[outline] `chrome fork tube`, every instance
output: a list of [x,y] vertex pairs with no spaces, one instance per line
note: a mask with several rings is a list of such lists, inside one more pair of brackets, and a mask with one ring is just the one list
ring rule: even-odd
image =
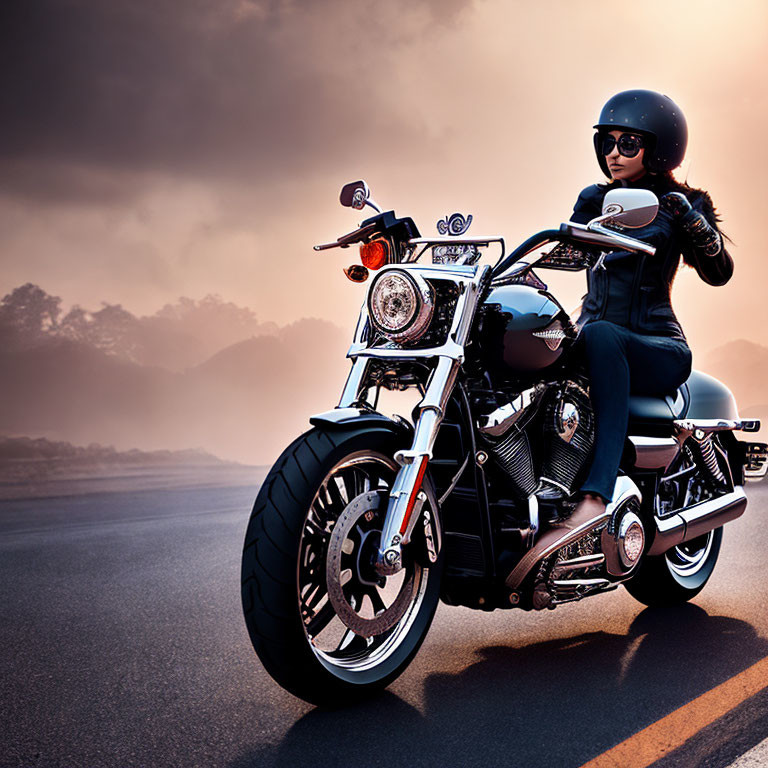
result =
[[383,575],[392,575],[402,568],[402,546],[408,544],[414,527],[426,498],[426,494],[420,490],[425,472],[446,406],[456,380],[460,364],[457,359],[441,356],[432,374],[424,396],[417,407],[419,412],[416,422],[413,442],[411,449],[398,451],[393,457],[402,467],[397,476],[391,492],[375,569]]
[[337,407],[342,408],[349,407],[358,402],[365,379],[368,363],[368,358],[356,357],[353,362]]

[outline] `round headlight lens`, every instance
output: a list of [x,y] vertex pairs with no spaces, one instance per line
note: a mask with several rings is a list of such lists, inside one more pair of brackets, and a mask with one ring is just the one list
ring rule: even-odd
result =
[[391,269],[377,276],[370,289],[368,300],[369,314],[375,326],[388,337],[394,340],[411,340],[417,338],[425,332],[431,319],[434,303],[431,287],[418,275],[411,275],[401,270]]

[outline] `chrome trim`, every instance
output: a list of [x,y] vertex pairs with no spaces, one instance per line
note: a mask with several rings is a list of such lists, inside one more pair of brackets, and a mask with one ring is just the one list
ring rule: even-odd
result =
[[310,423],[317,421],[333,423],[337,424],[360,416],[364,413],[363,409],[355,407],[338,407],[328,411],[313,414],[310,418]]
[[491,236],[487,237],[479,236],[467,237],[447,235],[436,235],[436,236],[413,238],[408,241],[408,244],[414,246],[422,245],[426,246],[447,244],[470,245],[475,245],[479,247],[487,246],[493,243],[498,243],[504,245],[504,238],[500,236]]
[[[628,512],[622,517],[616,537],[619,557],[626,570],[628,571],[638,564],[642,556],[646,538],[645,529],[639,516],[632,512]],[[642,545],[638,557],[634,560],[630,560],[625,547],[626,536],[629,530],[633,526],[639,526],[642,537]]]
[[594,594],[602,593],[618,588],[618,583],[602,578],[584,579],[552,580],[552,598],[544,607],[553,607],[566,603],[577,601]]
[[364,358],[358,358],[353,361],[337,407],[342,408],[350,407],[359,401],[362,387],[368,367],[368,359]]
[[763,479],[768,471],[768,463],[764,463],[760,469],[754,470],[745,470],[744,474],[747,481],[758,481]]
[[429,348],[410,348],[406,345],[402,347],[368,348],[368,342],[364,340],[365,330],[370,321],[367,308],[368,300],[363,303],[353,341],[347,353],[347,358],[367,357],[405,360],[441,356],[449,357],[463,363],[464,359],[464,347],[475,312],[480,285],[486,273],[492,268],[488,265],[460,266],[447,267],[439,265],[407,265],[400,264],[382,268],[382,270],[393,268],[421,275],[426,278],[446,280],[456,283],[460,290],[450,328],[444,344]]
[[[699,445],[702,457],[702,461],[713,478],[719,483],[725,483],[726,479],[724,474],[720,468],[717,459],[711,433],[707,433],[703,439],[699,441]],[[727,463],[727,456],[720,450],[725,462]],[[729,483],[733,485],[732,478]]]
[[560,340],[564,339],[567,335],[565,331],[557,328],[532,332],[531,335],[538,338]]
[[447,216],[442,219],[438,220],[436,226],[440,235],[462,236],[468,230],[473,220],[473,216],[469,213],[466,218],[458,212]]
[[759,481],[765,476],[768,471],[768,444],[757,442],[746,442],[745,452],[744,471],[745,479],[749,481]]
[[555,566],[553,570],[553,576],[558,577],[561,573],[565,573],[586,568],[598,567],[604,564],[605,560],[605,555],[600,552],[595,554],[590,554],[574,558],[569,560],[559,561]]
[[568,221],[561,228],[570,236],[577,240],[598,245],[610,245],[619,246],[627,250],[641,252],[650,255],[654,255],[656,251],[655,247],[630,237],[608,230],[597,225],[593,228],[573,221]]
[[553,580],[553,586],[556,591],[567,592],[574,592],[578,594],[583,594],[598,589],[602,589],[611,585],[609,580],[603,578],[583,579]]
[[626,475],[619,475],[616,480],[613,494],[611,502],[606,506],[606,511],[613,514],[616,509],[631,498],[634,497],[642,504],[642,493],[632,479]]
[[682,476],[693,473],[698,471],[698,466],[694,464],[690,466],[684,467],[684,468],[669,475],[663,476],[659,479],[659,483],[667,482]]
[[628,525],[635,521],[640,522],[644,537],[647,535],[638,515],[628,508],[631,501],[636,501],[639,509],[642,502],[642,494],[632,480],[625,476],[621,476],[617,480],[624,478],[621,489],[618,493],[614,492],[615,501],[612,505],[612,523],[602,531],[600,546],[605,556],[606,571],[611,577],[625,577],[636,563],[631,566],[625,564],[621,551],[621,539],[625,522],[629,518]]
[[[433,317],[435,306],[434,288],[425,280],[423,276],[414,270],[403,269],[398,265],[392,265],[389,269],[382,268],[371,283],[366,299],[370,319],[378,332],[387,338],[400,344],[414,341],[420,338],[427,330]],[[401,279],[413,290],[413,295],[417,303],[415,315],[409,320],[409,324],[404,329],[401,325],[400,330],[391,330],[386,328],[381,321],[370,308],[374,292],[384,279],[393,274],[401,275]]]
[[736,486],[734,490],[719,497],[699,503],[663,519],[655,518],[656,531],[652,544],[647,553],[652,556],[662,554],[672,547],[690,540],[741,516],[747,506],[747,498],[742,486]]
[[[500,260],[505,257],[505,239],[499,236],[479,237],[467,237],[447,235],[437,235],[437,236],[413,238],[408,241],[408,254],[402,263],[414,263],[430,248],[443,245],[462,245],[473,246],[478,249],[487,247],[497,243],[500,247]],[[479,254],[474,260],[473,264],[480,258]],[[423,247],[417,252],[418,246]],[[451,266],[460,266],[455,264]]]
[[754,425],[756,421],[759,429],[759,420],[705,419],[675,419],[672,423],[675,428],[680,432],[691,432],[696,439],[701,440],[706,433],[717,431],[734,430],[754,431]]
[[663,438],[631,435],[627,437],[635,449],[635,457],[634,466],[639,469],[653,469],[662,468],[666,470],[679,453],[681,449],[680,443],[675,437]]
[[497,408],[489,414],[481,414],[477,421],[477,427],[480,432],[497,437],[503,435],[519,418],[525,409],[535,401],[539,393],[537,387],[532,387],[520,393],[509,402]]
[[528,499],[529,513],[529,527],[532,533],[536,533],[540,527],[540,523],[538,503],[538,498],[535,493],[531,493]]

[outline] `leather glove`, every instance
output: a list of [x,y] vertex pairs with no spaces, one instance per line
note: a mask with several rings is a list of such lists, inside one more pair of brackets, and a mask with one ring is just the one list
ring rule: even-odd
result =
[[706,255],[712,257],[717,256],[722,249],[722,238],[717,228],[712,226],[702,214],[694,209],[687,197],[679,192],[670,192],[660,197],[660,208],[670,214],[675,222],[680,224],[682,228],[689,236],[694,247],[700,250]]
[[669,192],[661,197],[659,206],[674,218],[678,220],[693,210],[692,206],[687,197],[683,194],[679,192]]

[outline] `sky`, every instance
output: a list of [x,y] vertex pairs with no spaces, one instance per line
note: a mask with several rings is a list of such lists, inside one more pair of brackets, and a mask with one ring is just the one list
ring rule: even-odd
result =
[[[696,356],[738,337],[762,343],[768,260],[765,255],[763,186],[768,164],[768,104],[764,80],[768,65],[768,4],[760,0],[648,0],[644,2],[453,0],[355,0],[152,0],[3,0],[0,17],[0,292],[30,281],[74,304],[96,309],[102,301],[121,304],[136,314],[149,313],[182,295],[199,298],[211,292],[255,310],[260,320],[282,323],[315,316],[352,330],[365,289],[348,281],[341,270],[357,258],[352,249],[315,253],[311,247],[355,228],[361,216],[337,203],[344,182],[365,178],[379,204],[415,219],[423,233],[434,233],[437,220],[455,211],[473,214],[472,234],[501,234],[511,248],[534,232],[566,221],[581,188],[602,180],[592,147],[592,126],[608,97],[627,88],[649,88],[669,95],[686,114],[691,139],[678,177],[710,191],[731,240],[736,273],[726,286],[708,286],[691,269],[681,267],[673,289],[673,304]],[[586,290],[583,273],[544,276],[569,310]]]

